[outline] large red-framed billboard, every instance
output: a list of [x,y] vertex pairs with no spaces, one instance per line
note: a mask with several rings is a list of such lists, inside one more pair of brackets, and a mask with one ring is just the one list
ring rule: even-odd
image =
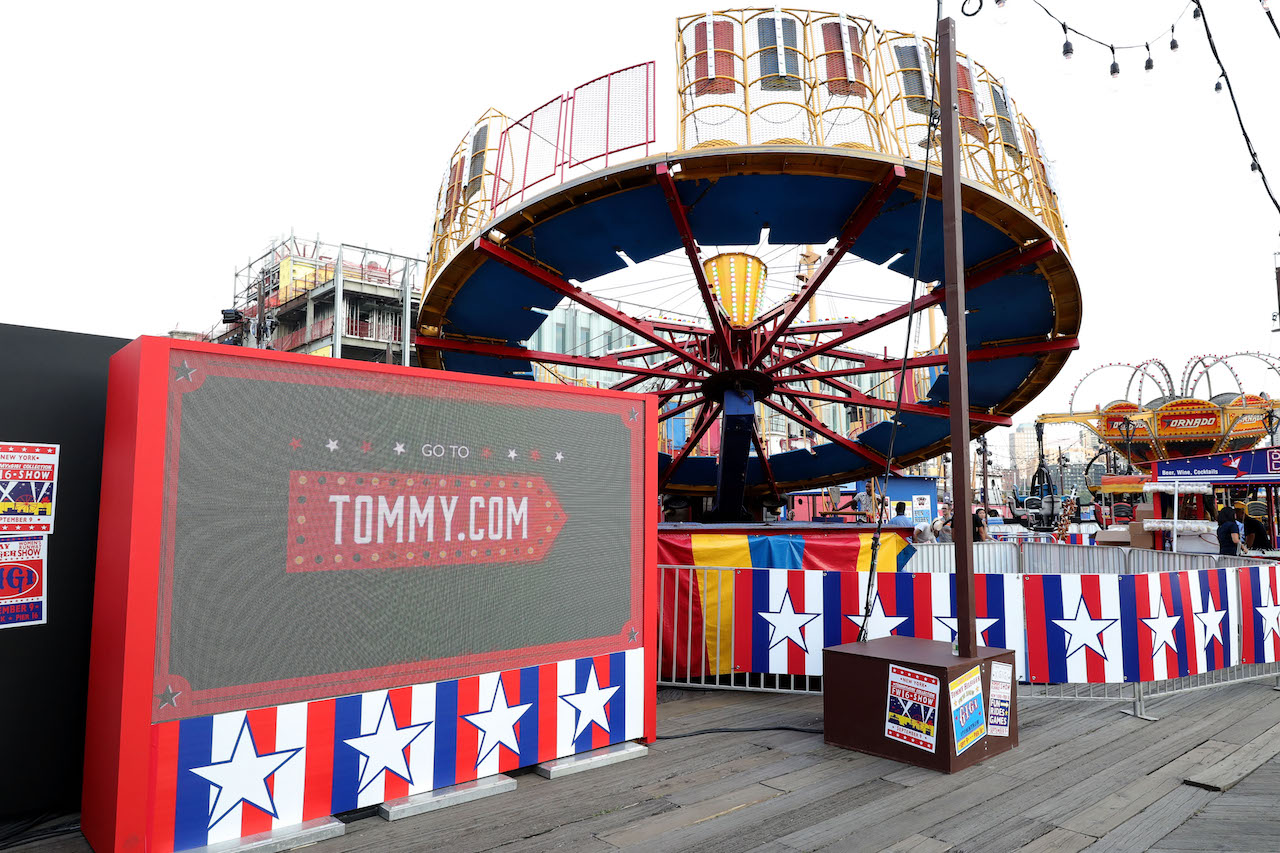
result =
[[[83,826],[97,850],[181,850],[241,837],[629,739],[653,738],[656,485],[650,451],[656,444],[656,406],[649,397],[142,337],[112,358],[91,670]],[[260,786],[243,788],[246,765],[262,771]],[[389,753],[382,737],[405,741]]]

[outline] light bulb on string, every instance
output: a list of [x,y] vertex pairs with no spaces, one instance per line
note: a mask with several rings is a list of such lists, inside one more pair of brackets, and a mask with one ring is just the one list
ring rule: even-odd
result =
[[1170,47],[1171,52],[1177,52],[1179,48],[1179,44],[1176,38],[1175,27],[1171,25],[1170,32],[1171,36]]
[[1221,93],[1223,89],[1223,83],[1220,77],[1215,83],[1214,89],[1215,93]]
[[1193,19],[1198,21],[1201,17],[1201,11],[1198,3],[1193,11]]
[[1073,57],[1074,49],[1069,37],[1069,33],[1067,24],[1063,23],[1062,26],[1064,34],[1064,43],[1062,49],[1062,54],[1065,59],[1069,60]]
[[1149,72],[1154,69],[1154,62],[1151,55],[1149,43],[1145,45],[1148,55],[1145,64],[1145,71]]
[[1120,73],[1120,68],[1116,58],[1114,46],[1110,46],[1112,61],[1110,68],[1110,76],[1117,79]]

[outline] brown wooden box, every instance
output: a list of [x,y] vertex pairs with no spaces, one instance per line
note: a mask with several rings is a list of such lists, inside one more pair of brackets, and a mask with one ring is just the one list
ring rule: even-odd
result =
[[[976,658],[953,656],[950,643],[907,637],[892,636],[861,643],[851,643],[824,649],[824,736],[826,743],[951,773],[1017,746],[1017,673],[1014,650],[980,647]],[[984,713],[990,724],[990,663],[997,661],[1014,664],[1008,737],[985,735],[959,755],[955,752],[949,684],[976,666],[981,667]],[[892,663],[938,678],[939,688],[935,751],[931,752],[885,736],[888,708],[889,668]]]

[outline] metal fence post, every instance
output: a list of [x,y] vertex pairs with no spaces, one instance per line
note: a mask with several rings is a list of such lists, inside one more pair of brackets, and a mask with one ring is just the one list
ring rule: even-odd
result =
[[1156,721],[1159,719],[1146,714],[1144,704],[1142,682],[1134,682],[1134,689],[1133,706],[1131,710],[1123,710],[1120,712],[1146,721]]

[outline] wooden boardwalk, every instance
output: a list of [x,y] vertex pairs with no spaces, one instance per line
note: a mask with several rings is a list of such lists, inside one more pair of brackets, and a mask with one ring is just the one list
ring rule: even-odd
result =
[[[315,853],[347,851],[577,851],[606,853],[612,850],[795,853],[799,851],[1042,851],[1280,851],[1280,696],[1268,681],[1178,694],[1149,704],[1158,722],[1146,722],[1118,713],[1127,703],[1026,699],[1020,704],[1021,744],[1017,749],[950,777],[823,745],[821,735],[782,730],[681,735],[715,728],[821,727],[821,697],[718,692],[664,691],[658,709],[660,739],[647,757],[550,781],[523,771],[514,792],[389,824],[376,817],[349,823],[346,836],[309,847]],[[89,849],[80,837],[18,847],[25,853],[80,853]],[[1224,791],[1184,783],[1188,777]]]

